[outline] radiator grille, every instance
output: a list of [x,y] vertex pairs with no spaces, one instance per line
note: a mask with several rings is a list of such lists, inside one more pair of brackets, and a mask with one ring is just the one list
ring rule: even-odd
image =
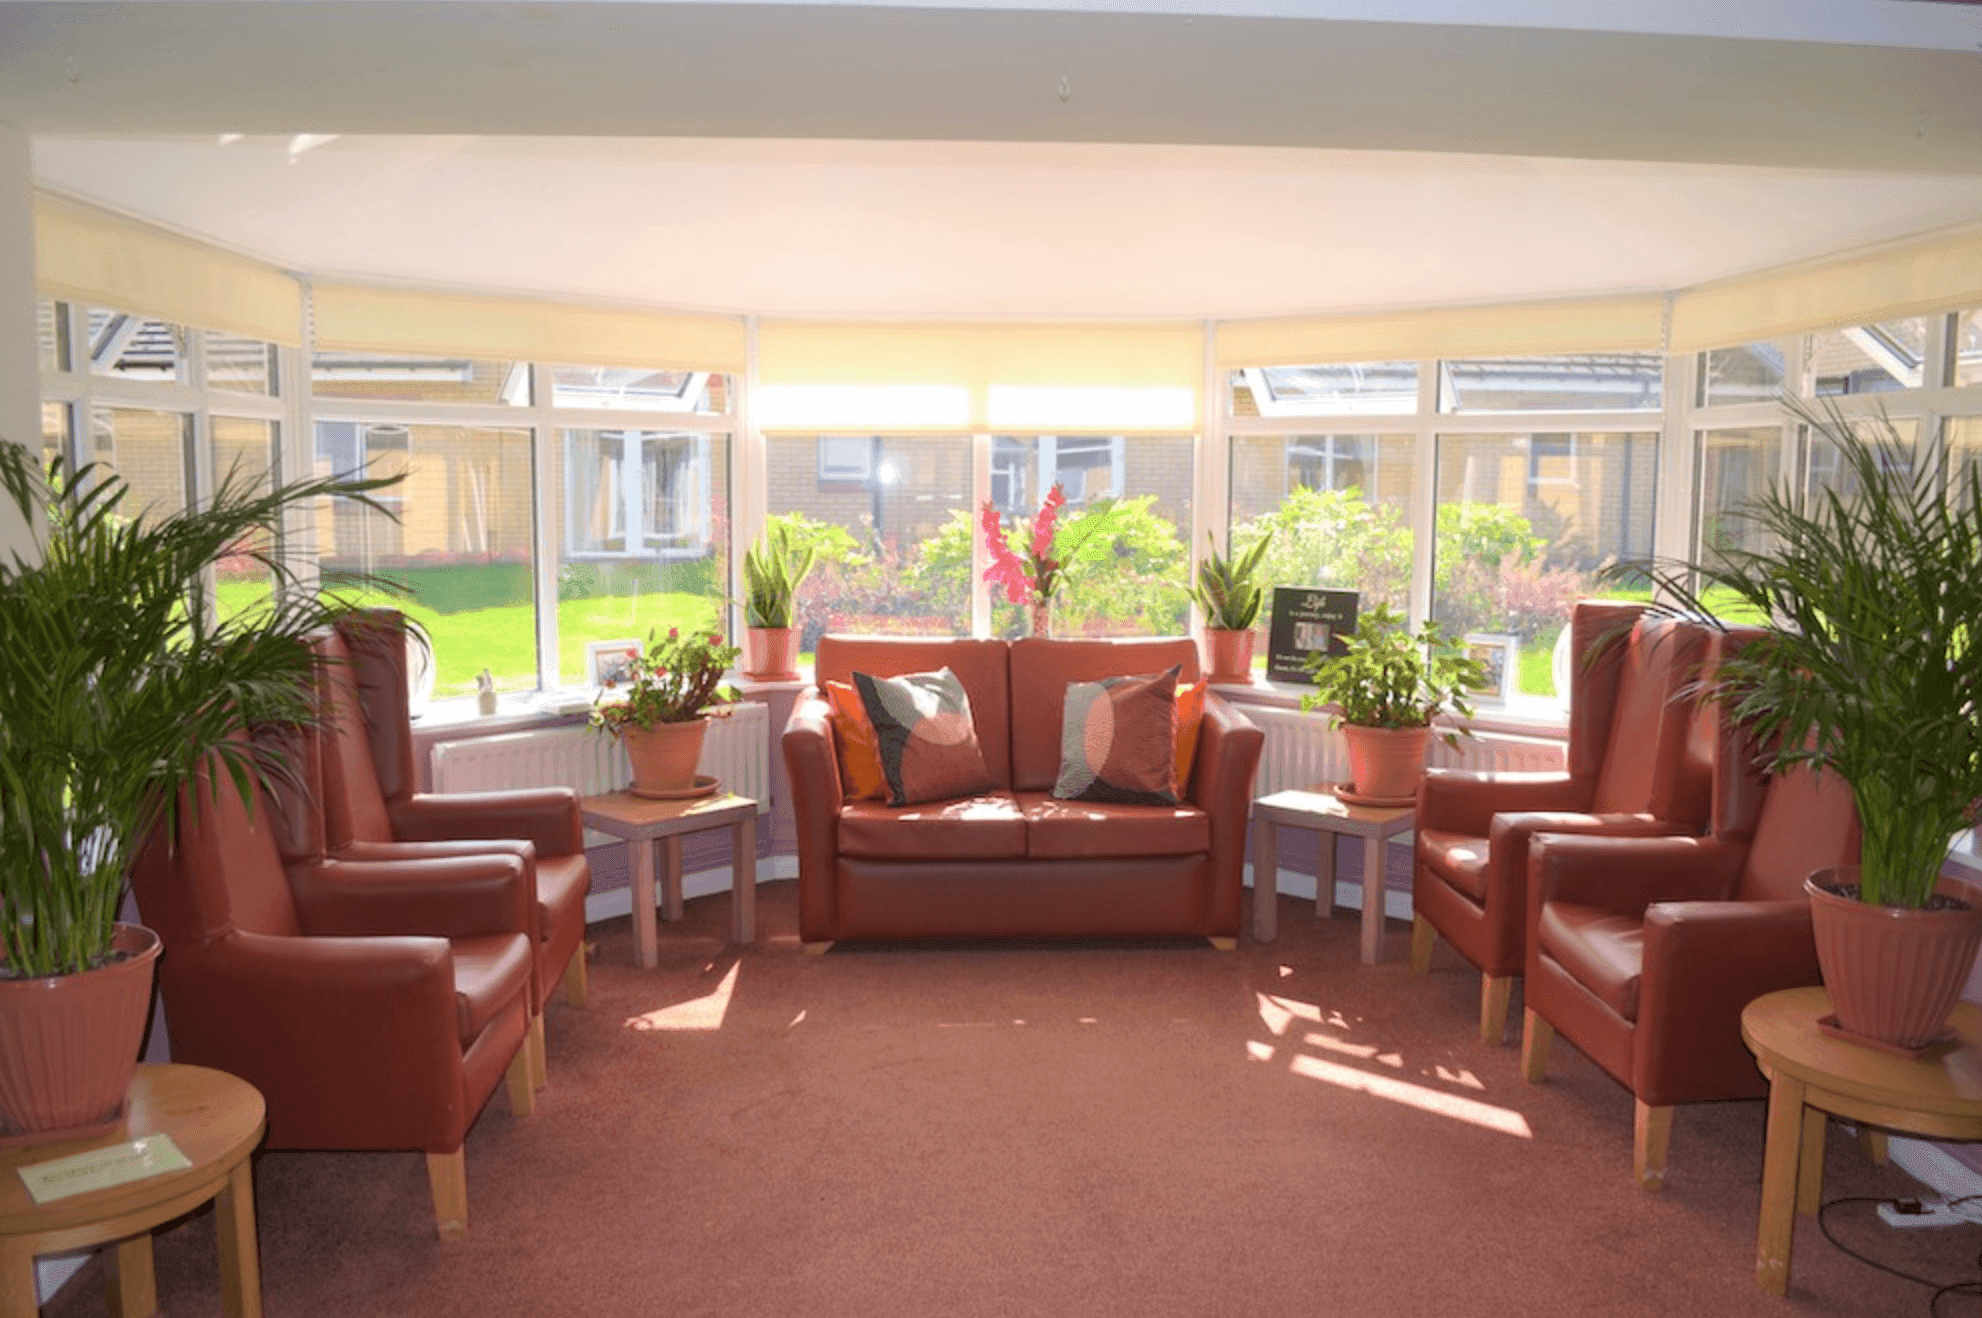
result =
[[[569,726],[483,737],[442,740],[432,745],[432,780],[437,793],[545,786],[569,786],[584,794],[596,794],[624,788],[631,776],[625,750],[615,738],[585,726]],[[757,800],[760,814],[769,810],[768,705],[746,702],[733,706],[731,714],[710,720],[697,772],[718,778],[727,790]],[[606,835],[587,833],[587,845],[612,841]]]
[[[1265,740],[1254,790],[1257,796],[1343,781],[1349,774],[1341,736],[1325,716],[1269,706],[1245,705],[1242,712],[1264,732]],[[1562,769],[1564,749],[1560,741],[1484,731],[1470,738],[1462,738],[1457,751],[1434,739],[1429,762],[1436,766],[1499,772],[1548,772]]]

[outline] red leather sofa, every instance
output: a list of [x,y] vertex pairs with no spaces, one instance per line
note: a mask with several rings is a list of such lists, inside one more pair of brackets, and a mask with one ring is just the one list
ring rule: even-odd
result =
[[[1175,807],[1057,800],[1050,795],[1059,770],[1063,704],[1067,683],[1182,668],[1183,683],[1198,677],[1197,649],[1192,639],[999,640],[828,636],[816,647],[816,687],[800,696],[782,736],[798,830],[800,934],[809,951],[822,951],[840,938],[1197,935],[1233,947],[1240,928],[1247,819],[1263,734],[1244,717],[1208,692],[1191,776]],[[854,671],[890,677],[948,666],[967,693],[977,738],[994,786],[972,797],[895,808],[876,800],[848,800],[839,773],[825,682],[851,682]]]

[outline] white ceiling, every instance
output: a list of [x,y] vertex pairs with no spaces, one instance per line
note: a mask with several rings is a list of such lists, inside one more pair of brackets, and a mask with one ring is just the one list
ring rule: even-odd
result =
[[1344,19],[1369,5],[1172,0],[1131,13],[1106,0],[1042,11],[982,7],[702,4],[309,3],[153,0],[136,4],[0,3],[0,117],[34,133],[34,172],[44,184],[312,274],[763,314],[1025,317],[1199,317],[1331,312],[1672,288],[1982,218],[1982,8],[1891,0],[1746,0],[1741,4],[1390,3],[1382,23]]

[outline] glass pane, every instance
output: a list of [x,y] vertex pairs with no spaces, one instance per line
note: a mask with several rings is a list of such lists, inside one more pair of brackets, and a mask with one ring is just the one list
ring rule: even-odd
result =
[[1923,316],[1816,334],[1811,339],[1811,365],[1816,395],[1835,396],[1885,392],[1922,387],[1927,320]]
[[1785,379],[1785,365],[1780,348],[1770,341],[1733,348],[1712,350],[1702,354],[1701,406],[1711,406],[1774,401],[1781,396]]
[[91,416],[92,444],[84,459],[120,473],[130,489],[120,511],[134,515],[150,509],[165,513],[177,512],[185,506],[184,460],[192,421],[190,414],[125,408],[95,408]]
[[1965,499],[1970,480],[1982,481],[1982,417],[1969,416],[1948,419],[1944,424],[1947,441],[1947,456],[1950,484],[1955,493]]
[[317,397],[448,403],[470,403],[529,406],[531,402],[528,366],[521,363],[395,354],[318,351],[312,358],[312,390]]
[[[231,479],[236,488],[270,489],[272,484],[275,422],[215,415],[210,419],[211,467],[215,489]],[[216,607],[221,616],[231,616],[268,603],[273,586],[267,569],[246,553],[231,555],[222,561],[216,573]],[[270,548],[266,539],[258,547]]]
[[1957,386],[1982,384],[1982,311],[1971,310],[1959,315],[1953,340],[1954,357],[1952,383]]
[[1261,567],[1269,594],[1257,625],[1256,666],[1265,667],[1272,586],[1322,586],[1359,591],[1362,605],[1384,603],[1406,613],[1414,539],[1409,521],[1415,474],[1415,441],[1411,435],[1235,436],[1231,442],[1231,503],[1232,547],[1241,552],[1268,531],[1274,536]]
[[1411,414],[1416,410],[1419,366],[1414,360],[1260,368],[1233,372],[1233,414],[1266,416],[1336,414]]
[[1598,594],[1594,572],[1612,559],[1647,558],[1651,552],[1658,451],[1656,432],[1441,436],[1437,440],[1433,617],[1453,633],[1514,636],[1518,647],[1518,681],[1510,687],[1516,695],[1547,696],[1555,694],[1551,665],[1553,646],[1577,599]]
[[[825,631],[949,635],[970,632],[971,549],[976,520],[967,499],[971,483],[971,446],[967,438],[766,436],[767,512],[790,525],[798,541],[816,546],[819,559],[794,602],[803,651],[809,653]],[[832,478],[826,476],[828,448],[843,461]],[[857,471],[847,464],[854,449],[864,446],[866,454]]]
[[726,409],[727,390],[721,376],[704,372],[570,365],[552,365],[553,407],[659,411],[717,415]]
[[184,380],[187,332],[179,326],[126,313],[92,308],[88,315],[88,344],[92,373],[134,380],[173,382]]
[[1442,364],[1440,410],[1447,412],[1487,412],[1521,410],[1610,410],[1653,411],[1662,408],[1662,358],[1655,353],[1614,353],[1449,361]]
[[71,409],[65,404],[43,402],[40,408],[41,419],[42,457],[44,464],[55,457],[61,456],[67,464],[71,459],[70,436]]
[[640,430],[567,430],[560,432],[562,459],[552,476],[549,505],[556,510],[552,537],[559,547],[558,596],[560,647],[558,683],[579,686],[591,684],[587,645],[608,640],[645,641],[650,631],[665,632],[672,627],[727,631],[724,612],[729,576],[728,509],[730,497],[729,436]]
[[[1064,587],[1054,606],[1055,635],[1185,635],[1188,630],[1188,547],[1194,442],[1187,437],[1045,436],[1019,438],[999,436],[992,439],[991,496],[1011,531],[1030,527],[1047,492],[1058,483],[1068,500],[1059,522],[1068,533],[1101,500],[1116,499],[1104,529],[1091,533],[1063,573]],[[1011,604],[1002,592],[993,592],[992,635],[1009,638],[1029,634],[1026,606]]]
[[[1806,496],[1835,487],[1848,496],[1856,492],[1858,482],[1844,473],[1841,451],[1830,440],[1805,428],[1808,451],[1808,464],[1806,474]],[[1853,428],[1861,438],[1876,445],[1896,443],[1908,463],[1913,461],[1918,425],[1917,418],[1896,417],[1888,420],[1865,418],[1853,422]]]
[[37,333],[40,367],[45,373],[70,370],[68,334],[69,304],[48,299],[37,299]]
[[1701,459],[1699,526],[1696,556],[1701,562],[1714,563],[1722,550],[1733,549],[1754,552],[1767,548],[1765,538],[1739,510],[1779,484],[1784,433],[1779,425],[1702,432],[1699,436]]
[[210,331],[205,334],[206,371],[209,383],[213,388],[270,397],[276,393],[275,348],[266,341]]
[[489,668],[499,690],[531,689],[537,685],[533,599],[531,445],[527,429],[320,421],[315,426],[315,474],[406,475],[404,482],[380,493],[380,502],[399,515],[397,521],[349,500],[329,499],[319,508],[316,539],[326,586],[354,572],[369,572],[399,583],[408,593],[367,597],[402,609],[426,629],[435,647],[436,696],[471,694],[480,670]]

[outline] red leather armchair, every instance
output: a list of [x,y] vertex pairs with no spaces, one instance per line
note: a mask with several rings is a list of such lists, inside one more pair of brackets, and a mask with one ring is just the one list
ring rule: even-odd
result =
[[546,1082],[542,1013],[562,976],[569,1004],[582,1007],[587,999],[584,956],[585,901],[591,882],[577,793],[568,787],[441,795],[418,791],[413,755],[403,617],[395,609],[363,610],[318,637],[314,645],[322,662],[325,729],[322,734],[323,818],[328,855],[338,859],[387,859],[405,856],[475,855],[494,850],[515,855],[524,866],[536,894],[529,927],[534,947],[530,1055],[536,1084]]
[[1540,831],[1632,835],[1699,833],[1707,821],[1715,739],[1713,721],[1697,716],[1699,702],[1692,691],[1710,658],[1711,632],[1704,626],[1649,614],[1641,604],[1584,600],[1572,615],[1572,648],[1578,658],[1571,684],[1566,771],[1552,774],[1496,774],[1453,769],[1426,771],[1419,790],[1415,839],[1413,968],[1426,974],[1436,939],[1442,936],[1482,973],[1480,1024],[1483,1041],[1497,1044],[1505,1037],[1513,979],[1523,973],[1525,954],[1528,839]]
[[520,860],[505,855],[357,864],[320,861],[292,868],[296,886],[287,881],[275,836],[278,807],[255,788],[251,808],[224,782],[219,791],[184,794],[175,833],[157,829],[133,867],[133,887],[142,920],[164,941],[158,976],[175,1060],[223,1069],[253,1083],[267,1101],[267,1148],[278,1149],[420,1150],[426,1153],[438,1231],[448,1241],[467,1234],[464,1136],[505,1073],[513,1112],[529,1116],[535,1108],[526,1050],[532,948],[523,933],[532,896]]
[[1619,838],[1539,834],[1531,841],[1528,872],[1530,941],[1526,965],[1523,1070],[1530,1082],[1543,1079],[1550,1040],[1557,1031],[1635,1094],[1634,1170],[1642,1188],[1662,1188],[1674,1103],[1764,1096],[1768,1087],[1741,1038],[1740,1015],[1747,1003],[1766,992],[1821,982],[1802,882],[1813,869],[1856,862],[1860,836],[1851,794],[1842,780],[1803,769],[1768,778],[1754,767],[1754,745],[1736,731],[1728,733],[1716,766],[1712,829],[1704,837]]

